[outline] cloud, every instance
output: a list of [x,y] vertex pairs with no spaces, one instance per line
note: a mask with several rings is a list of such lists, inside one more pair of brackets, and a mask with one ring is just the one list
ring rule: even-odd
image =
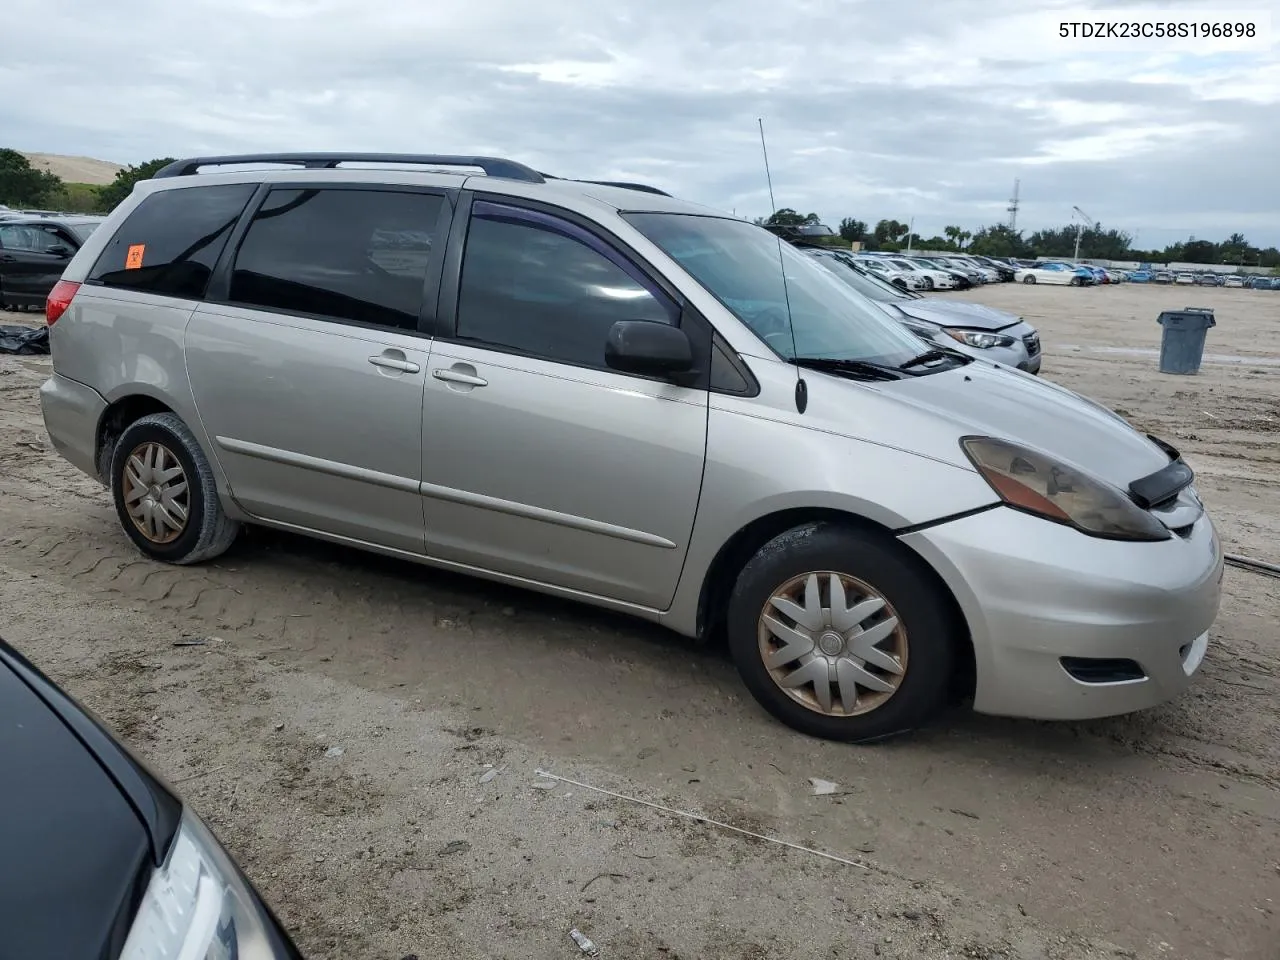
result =
[[[1273,49],[1116,49],[1101,41],[1064,40],[1056,34],[1059,21],[1094,19],[1086,1],[950,0],[945,8],[925,0],[735,0],[641,0],[454,3],[375,0],[136,0],[123,6],[92,0],[5,0],[7,29],[0,88],[27,93],[0,103],[0,132],[14,148],[136,162],[156,156],[286,149],[341,149],[498,154],[565,176],[646,179],[692,200],[750,216],[769,212],[756,119],[764,117],[777,202],[837,222],[841,217],[915,219],[926,236],[953,222],[970,228],[1002,218],[1016,176],[1025,202],[1018,222],[1029,229],[1068,222],[1073,204],[1151,244],[1240,231],[1263,244],[1280,244],[1280,201],[1272,160],[1280,151],[1280,65]],[[1207,4],[1165,4],[1160,16],[1203,13]],[[1106,4],[1126,17],[1150,12],[1151,3]],[[49,57],[47,37],[57,37],[58,57]]]

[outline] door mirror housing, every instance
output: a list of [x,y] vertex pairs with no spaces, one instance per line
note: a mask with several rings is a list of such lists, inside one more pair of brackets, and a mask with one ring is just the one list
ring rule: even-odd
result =
[[605,345],[605,362],[609,368],[623,372],[653,376],[666,376],[690,372],[694,364],[692,345],[686,333],[679,328],[663,322],[637,320],[617,322],[611,327]]
[[72,253],[71,248],[64,244],[55,244],[47,249],[47,253],[53,256],[61,258],[69,258]]

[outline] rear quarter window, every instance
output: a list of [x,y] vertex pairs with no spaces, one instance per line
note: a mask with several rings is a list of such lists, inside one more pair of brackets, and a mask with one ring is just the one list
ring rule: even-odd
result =
[[176,188],[151,194],[124,220],[100,256],[87,280],[92,283],[189,299],[202,299],[215,265],[237,221],[256,188],[256,184],[246,183]]

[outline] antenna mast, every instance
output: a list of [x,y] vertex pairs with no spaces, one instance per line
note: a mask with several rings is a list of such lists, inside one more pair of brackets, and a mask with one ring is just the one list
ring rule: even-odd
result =
[[759,130],[767,182],[771,206],[770,216],[777,211],[776,200],[775,202],[767,151],[762,118],[758,118],[758,124]]
[[1015,178],[1013,194],[1006,212],[1010,213],[1009,228],[1011,232],[1016,232],[1017,217],[1020,204],[1019,196],[1020,192],[1020,179]]

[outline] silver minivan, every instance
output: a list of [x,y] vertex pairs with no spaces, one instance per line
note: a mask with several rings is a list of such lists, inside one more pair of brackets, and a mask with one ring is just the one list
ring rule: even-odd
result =
[[919,725],[955,696],[970,696],[977,711],[1042,718],[1083,718],[1147,708],[1183,690],[1202,661],[1219,604],[1223,551],[1179,453],[1090,401],[1028,374],[923,342],[800,251],[755,225],[639,185],[559,180],[510,161],[476,157],[298,154],[180,160],[141,184],[76,255],[47,302],[54,372],[40,392],[49,436],[61,455],[108,486],[123,530],[148,558],[186,565],[223,553],[246,522],[274,527],[628,612],[695,638],[724,638],[747,687],[775,717],[810,735],[854,741],[878,739]]

